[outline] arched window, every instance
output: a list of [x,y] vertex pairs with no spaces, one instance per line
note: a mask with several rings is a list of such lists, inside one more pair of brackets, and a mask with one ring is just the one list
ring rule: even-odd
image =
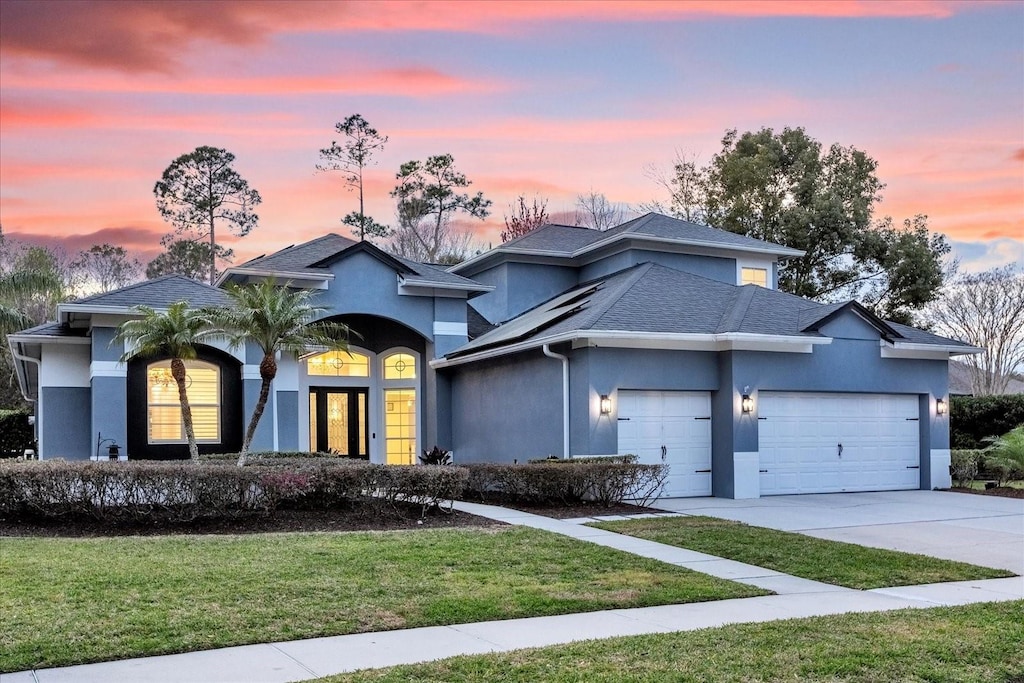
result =
[[307,360],[307,373],[312,376],[350,377],[369,377],[370,364],[367,356],[354,351],[332,351],[313,356]]
[[384,359],[384,380],[393,380],[416,379],[416,361],[415,357],[407,353],[396,353],[389,356]]
[[[155,444],[184,443],[186,439],[182,421],[178,387],[171,374],[171,360],[163,360],[148,365],[147,369],[148,443]],[[201,361],[184,361],[186,368],[186,392],[193,420],[194,431],[197,442],[210,443],[220,443],[220,371],[217,365]]]

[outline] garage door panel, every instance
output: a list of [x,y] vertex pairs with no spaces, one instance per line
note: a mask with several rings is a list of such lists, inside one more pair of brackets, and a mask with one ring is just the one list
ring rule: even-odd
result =
[[[709,419],[696,419],[710,417],[710,394],[705,392],[628,391],[618,391],[618,449],[620,453],[635,453],[640,462],[647,464],[669,464],[669,472],[663,492],[663,497],[705,496],[711,494],[711,425]],[[662,459],[662,445],[665,449]]]
[[794,394],[762,392],[760,398],[759,445],[762,495],[821,492],[888,490],[917,488],[919,477],[918,401],[916,396],[898,395],[814,394]]

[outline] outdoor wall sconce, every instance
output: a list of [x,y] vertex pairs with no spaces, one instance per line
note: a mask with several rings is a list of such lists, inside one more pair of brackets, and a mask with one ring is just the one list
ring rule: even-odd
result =
[[947,410],[947,406],[945,401],[941,398],[936,400],[936,411],[937,415],[942,415],[946,414]]
[[600,415],[609,415],[611,411],[611,400],[609,395],[600,395]]
[[744,388],[741,400],[741,409],[744,414],[748,414],[752,412],[754,407],[754,400],[749,392],[749,386]]

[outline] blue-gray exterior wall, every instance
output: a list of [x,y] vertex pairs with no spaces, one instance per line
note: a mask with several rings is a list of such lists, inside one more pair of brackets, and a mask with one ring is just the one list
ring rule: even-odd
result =
[[94,452],[95,439],[91,434],[91,389],[84,387],[42,387],[40,391],[41,404],[45,411],[41,424],[42,428],[41,441],[46,449],[45,458],[63,458],[69,460],[87,460]]
[[731,258],[704,256],[690,254],[670,253],[639,249],[629,249],[586,265],[580,271],[579,282],[586,282],[624,269],[641,263],[650,262],[680,271],[689,273],[730,284],[736,284],[736,260]]
[[573,267],[546,264],[504,263],[472,276],[476,281],[496,286],[495,290],[473,298],[472,305],[491,323],[503,322],[552,298],[578,284],[577,269]]
[[539,350],[508,357],[484,361],[468,366],[459,366],[449,371],[453,411],[451,420],[452,442],[456,462],[521,462],[562,452],[562,373],[560,361],[545,357]]
[[[467,301],[463,298],[435,297],[434,302],[434,322],[439,323],[454,323],[465,329],[467,321]],[[449,334],[435,333],[434,338],[434,350],[432,357],[441,357],[467,343],[469,337],[465,334]]]
[[299,448],[298,435],[298,391],[277,391],[277,407],[279,440],[278,445],[279,451],[293,451],[306,450]]
[[[125,374],[118,376],[106,376],[98,375],[91,377],[90,383],[91,439],[92,444],[101,434],[103,439],[112,439],[123,447],[127,442],[127,370]],[[123,343],[114,340],[118,329],[110,327],[94,327],[91,331],[91,361],[112,362],[119,361],[124,352]]]

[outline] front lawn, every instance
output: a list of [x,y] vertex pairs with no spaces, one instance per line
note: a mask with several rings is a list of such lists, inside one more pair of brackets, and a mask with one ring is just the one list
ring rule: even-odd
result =
[[373,533],[130,537],[82,539],[0,538],[0,672],[254,643],[380,630],[763,595],[764,591],[549,533],[525,528],[503,527],[490,529],[432,530]]
[[683,516],[593,523],[599,528],[730,559],[817,581],[858,589],[863,589],[1014,576],[1012,572],[982,567],[920,555],[867,547],[743,524],[738,522],[702,516]]
[[423,683],[441,681],[448,683],[616,682],[623,681],[806,681],[868,683],[899,681],[1018,682],[1024,680],[1024,601],[870,614],[853,614],[755,624],[743,624],[690,632],[618,638],[499,654],[458,657],[427,664],[366,671],[320,679],[318,683],[355,683],[382,682]]

